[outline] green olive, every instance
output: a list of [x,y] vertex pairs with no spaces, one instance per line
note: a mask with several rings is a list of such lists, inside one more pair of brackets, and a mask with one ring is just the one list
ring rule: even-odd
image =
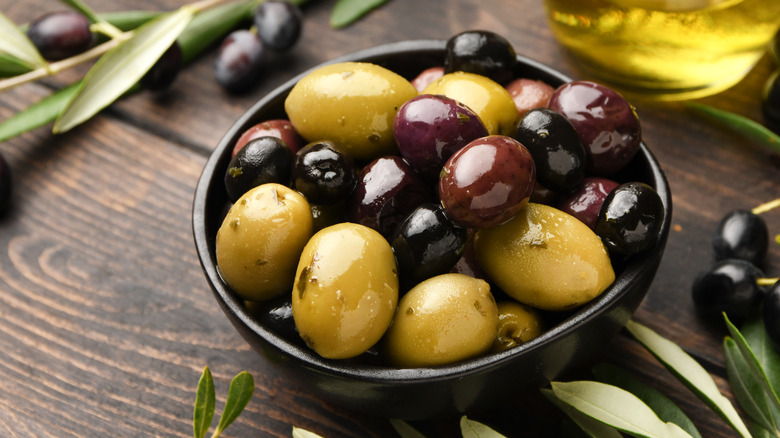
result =
[[514,135],[518,119],[518,113],[512,97],[504,87],[487,77],[472,73],[458,71],[446,74],[426,87],[421,94],[435,94],[444,95],[465,105],[477,114],[490,134],[494,134],[510,136]]
[[300,253],[312,233],[313,222],[310,206],[302,195],[280,184],[268,183],[251,189],[238,199],[228,212],[216,235],[216,254],[218,270],[226,283],[238,294],[248,300],[266,300],[291,290]]
[[292,311],[296,328],[309,347],[323,357],[335,359],[351,358],[365,352],[382,337],[391,323],[398,300],[398,280],[394,256],[390,245],[376,230],[354,223],[341,223],[320,230],[312,237],[303,250],[297,267],[292,294]]
[[370,161],[383,155],[398,153],[392,132],[394,115],[402,104],[418,94],[413,85],[400,75],[378,65],[360,62],[344,62],[321,67],[308,74],[295,85],[285,101],[285,109],[290,121],[301,136],[310,142],[324,140],[329,140],[339,144],[345,153],[355,159]]
[[493,351],[502,351],[532,340],[541,334],[543,330],[543,322],[539,311],[534,308],[515,301],[507,300],[498,303],[498,332],[493,347]]
[[406,293],[402,298],[392,325],[387,333],[384,348],[390,362],[401,367],[423,367],[447,364],[478,356],[489,351],[496,336],[498,317],[497,306],[486,281],[463,274],[449,273],[430,278],[418,284]]
[[577,307],[601,294],[614,281],[615,276],[608,253],[598,236],[586,225],[572,216],[552,207],[541,204],[530,203],[513,218],[499,226],[478,231],[475,236],[474,245],[477,260],[489,279],[514,299],[540,309],[558,311]]

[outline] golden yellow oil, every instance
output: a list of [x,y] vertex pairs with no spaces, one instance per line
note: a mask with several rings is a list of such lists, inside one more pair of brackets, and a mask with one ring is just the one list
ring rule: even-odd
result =
[[556,38],[579,59],[590,74],[629,93],[653,94],[666,99],[696,97],[721,91],[742,79],[766,50],[768,44],[780,25],[780,0],[545,0],[549,21]]

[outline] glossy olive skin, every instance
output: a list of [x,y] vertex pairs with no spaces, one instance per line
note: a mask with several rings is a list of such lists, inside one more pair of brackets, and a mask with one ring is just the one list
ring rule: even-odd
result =
[[357,356],[365,352],[380,340],[391,323],[398,301],[398,280],[392,250],[385,238],[370,228],[355,223],[342,223],[318,231],[303,248],[295,275],[295,281],[292,291],[292,308],[294,321],[301,338],[321,356],[334,359],[344,359]]
[[292,295],[285,292],[284,294],[266,301],[246,301],[245,305],[248,311],[262,324],[281,336],[289,340],[296,340],[300,339],[296,330],[292,312]]
[[421,72],[413,79],[412,79],[411,83],[415,88],[418,92],[422,92],[429,84],[440,78],[444,75],[444,67],[440,66],[435,66],[426,69]]
[[169,88],[174,81],[182,67],[182,53],[181,48],[178,42],[174,42],[163,54],[145,75],[139,81],[141,86],[147,90],[156,91],[160,91]]
[[383,351],[391,364],[402,368],[427,367],[452,363],[481,355],[488,352],[495,338],[498,319],[497,305],[490,291],[489,285],[483,280],[460,274],[442,274],[419,283],[402,297],[392,324],[383,342]]
[[286,1],[269,0],[262,3],[256,7],[253,19],[258,35],[264,46],[273,51],[282,52],[289,50],[295,45],[300,36],[303,24],[303,16],[300,8],[296,5]]
[[532,194],[536,176],[536,171],[533,159],[529,151],[520,143],[510,137],[494,135],[481,138],[473,141],[455,153],[446,163],[439,178],[438,190],[441,203],[448,217],[465,228],[489,228],[500,224],[508,220],[524,207]]
[[478,30],[470,30],[455,35],[448,39],[445,49],[445,73],[460,71],[478,74],[489,78],[501,84],[509,82],[513,76],[513,68],[516,62],[516,53],[511,44],[503,37],[490,31]]
[[770,288],[763,301],[763,307],[762,316],[766,332],[772,343],[776,351],[780,351],[780,281],[778,281]]
[[590,173],[602,176],[608,176],[622,169],[637,153],[641,139],[641,129],[639,119],[633,107],[616,90],[588,81],[573,81],[558,87],[551,97],[547,107],[564,115],[572,124],[580,137],[588,155],[588,169]]
[[357,172],[352,160],[341,151],[339,147],[330,141],[321,141],[308,144],[296,153],[295,161],[292,172],[293,186],[304,195],[310,203],[327,205],[336,203],[343,200],[350,195],[356,182]]
[[754,265],[746,261],[737,259],[726,259],[716,263],[708,269],[699,273],[693,282],[692,291],[693,300],[700,315],[706,319],[722,322],[724,311],[731,321],[738,324],[745,320],[757,307],[764,297],[764,293],[758,285],[757,279],[763,277],[763,272]]
[[276,297],[291,290],[300,253],[313,233],[310,206],[303,196],[289,188],[275,183],[269,183],[254,188],[244,194],[230,209],[217,233],[215,251],[218,269],[223,280],[242,298],[252,301],[262,301]]
[[658,239],[661,225],[665,211],[663,204],[657,192],[647,184],[638,182],[631,182],[618,185],[605,199],[596,221],[594,231],[600,237],[611,254],[617,256],[630,256],[641,252],[654,246]]
[[762,217],[748,210],[736,210],[729,213],[722,218],[711,241],[714,255],[716,261],[732,258],[742,259],[750,262],[757,266],[762,264],[767,253],[769,241],[769,233],[767,225]]
[[536,108],[529,111],[519,122],[514,138],[524,145],[530,152],[536,165],[536,176],[540,183],[551,190],[567,193],[579,187],[585,177],[587,161],[586,152],[578,136],[570,122],[561,114],[546,108]]
[[519,117],[524,116],[530,109],[547,107],[550,99],[555,90],[553,87],[543,81],[525,78],[517,78],[508,83],[505,87],[510,94],[518,112]]
[[432,201],[434,196],[431,189],[417,173],[399,156],[389,156],[379,158],[365,166],[359,173],[356,186],[350,198],[348,208],[348,217],[350,221],[364,225],[376,230],[389,239],[405,217],[421,204]]
[[555,206],[561,210],[576,217],[590,228],[594,229],[599,212],[608,194],[618,187],[619,183],[607,178],[597,177],[585,177],[579,188],[573,192],[563,197],[556,202]]
[[234,156],[231,159],[224,177],[225,185],[230,200],[234,202],[251,188],[267,183],[277,183],[283,185],[289,184],[294,159],[294,155],[284,142],[274,137],[261,137],[252,140]]
[[265,50],[257,34],[245,29],[239,29],[232,32],[225,38],[220,46],[215,63],[215,76],[217,83],[227,91],[233,93],[246,90],[257,82],[265,61]]
[[539,336],[542,332],[544,328],[544,323],[540,312],[534,308],[515,301],[507,300],[497,302],[498,314],[498,325],[497,336],[492,347],[492,351],[496,352],[506,350],[529,341]]
[[550,206],[530,203],[513,218],[500,226],[477,231],[474,242],[475,252],[480,265],[489,279],[508,295],[520,302],[543,310],[558,311],[573,309],[591,300],[602,293],[616,279],[609,255],[599,237],[579,220]]
[[27,30],[27,35],[45,59],[51,61],[61,60],[85,51],[94,44],[94,37],[90,29],[90,22],[82,13],[71,10],[47,13],[31,22]]
[[296,132],[292,124],[289,120],[283,119],[271,119],[256,124],[245,130],[236,142],[232,151],[233,156],[250,141],[255,138],[269,136],[279,138],[295,153],[307,144],[304,139]]
[[393,124],[393,133],[400,152],[413,169],[426,178],[437,178],[443,165],[452,154],[473,140],[489,135],[487,130],[478,116],[466,106],[453,99],[439,95],[422,94],[409,100],[401,106],[395,116]]
[[407,288],[434,276],[448,272],[452,268],[462,255],[469,237],[467,230],[455,224],[446,217],[440,205],[431,203],[422,205],[409,214],[396,231],[391,241],[398,268],[400,281],[403,288]]

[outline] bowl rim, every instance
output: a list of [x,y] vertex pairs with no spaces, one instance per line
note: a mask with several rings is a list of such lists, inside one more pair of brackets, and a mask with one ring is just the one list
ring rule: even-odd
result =
[[[511,349],[451,364],[432,367],[410,368],[397,368],[321,358],[315,351],[295,344],[260,324],[246,310],[241,299],[227,287],[218,273],[212,244],[208,239],[205,216],[210,194],[210,184],[219,163],[229,151],[240,134],[249,127],[255,115],[262,108],[285,96],[295,83],[313,70],[332,63],[352,61],[369,62],[373,59],[409,51],[422,52],[444,51],[446,40],[410,40],[384,44],[343,55],[317,65],[283,83],[257,101],[231,125],[209,157],[197,182],[193,200],[192,217],[193,237],[202,269],[220,306],[247,330],[253,333],[282,354],[293,358],[311,370],[338,377],[382,384],[410,384],[455,378],[503,366],[518,357],[540,351],[560,338],[570,335],[581,325],[595,319],[618,303],[621,296],[629,292],[630,285],[640,280],[647,267],[637,260],[625,266],[612,284],[600,295],[532,340]],[[657,160],[643,140],[638,155],[644,156],[650,171],[647,177],[656,182],[655,188],[662,200],[665,210],[657,246],[652,252],[654,258],[660,259],[670,230],[672,206],[669,184]],[[517,55],[517,62],[561,83],[570,82],[571,78],[548,66],[521,55]],[[652,264],[652,256],[640,259]]]

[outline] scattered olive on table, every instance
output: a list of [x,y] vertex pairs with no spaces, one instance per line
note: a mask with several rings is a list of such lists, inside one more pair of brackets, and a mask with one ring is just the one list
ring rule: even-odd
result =
[[95,37],[90,29],[90,21],[85,15],[73,10],[64,10],[44,14],[31,22],[27,30],[27,35],[44,59],[51,61],[56,61],[76,55],[85,51],[92,47],[95,41]]
[[[220,226],[222,258],[231,261],[226,270],[252,269],[252,275],[238,275],[243,283],[235,288],[218,259],[217,267],[226,283],[276,331],[330,359],[368,360],[392,367],[438,366],[525,344],[543,332],[547,320],[576,309],[603,293],[615,280],[612,255],[630,258],[655,244],[665,212],[659,196],[652,187],[610,179],[628,165],[638,150],[641,133],[634,110],[617,92],[597,84],[580,82],[554,88],[535,79],[514,77],[516,57],[505,39],[486,31],[467,31],[450,39],[441,67],[424,67],[411,80],[376,64],[361,62],[332,63],[312,71],[293,86],[283,105],[287,118],[273,119],[278,130],[267,129],[271,121],[260,121],[242,133],[231,151],[236,159],[262,141],[285,143],[282,132],[294,138],[286,150],[295,156],[283,201],[242,194]],[[274,251],[279,251],[287,270],[297,255],[297,268],[293,276],[285,275],[286,293],[257,284],[259,291],[246,291],[249,279],[260,284]],[[623,218],[606,217],[610,232],[624,239],[611,250],[595,225],[600,213],[616,206],[634,212]],[[601,145],[594,139],[613,131],[625,133],[625,140]],[[289,208],[287,198],[295,200],[290,224],[279,219]],[[235,235],[246,221],[257,238]],[[253,190],[268,191],[280,182],[260,182]],[[277,226],[295,245],[268,230]],[[637,195],[610,200],[613,191]],[[516,104],[509,86],[525,97]],[[600,163],[595,173],[589,163],[596,154]],[[236,170],[231,163],[226,172],[226,183]],[[231,246],[247,254],[230,255]],[[598,111],[615,111],[612,118]]]

